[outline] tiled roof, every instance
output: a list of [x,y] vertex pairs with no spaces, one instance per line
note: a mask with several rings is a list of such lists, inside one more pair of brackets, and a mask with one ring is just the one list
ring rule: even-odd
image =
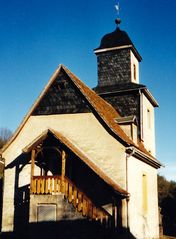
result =
[[87,157],[85,153],[81,150],[72,142],[62,134],[52,129],[49,129],[44,132],[38,137],[30,144],[23,149],[23,152],[27,153],[29,152],[40,143],[47,137],[48,133],[50,133],[53,135],[62,143],[68,148],[85,163],[89,167],[106,183],[115,190],[115,192],[119,194],[123,197],[125,197],[129,196],[129,193],[125,190],[121,188],[118,184],[109,177],[96,165]]

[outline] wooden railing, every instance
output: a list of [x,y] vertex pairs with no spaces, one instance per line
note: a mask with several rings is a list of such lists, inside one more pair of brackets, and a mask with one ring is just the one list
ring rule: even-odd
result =
[[52,194],[61,192],[61,176],[34,176],[32,177],[31,188],[31,193],[34,194]]
[[78,189],[74,183],[70,181],[67,177],[61,178],[61,176],[34,176],[32,177],[31,188],[31,193],[34,194],[44,194],[42,195],[48,194],[52,194],[63,193],[65,197],[66,198],[67,198],[69,203],[71,203],[78,212],[82,213],[82,215],[87,217],[92,220],[99,221],[99,222],[107,227],[111,227],[112,217],[107,211],[102,208],[98,207],[96,207],[88,197],[82,192]]

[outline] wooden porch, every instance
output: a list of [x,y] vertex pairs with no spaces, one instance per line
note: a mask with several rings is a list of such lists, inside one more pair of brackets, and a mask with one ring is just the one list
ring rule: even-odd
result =
[[98,221],[102,224],[107,227],[111,227],[112,220],[112,216],[106,211],[102,208],[96,207],[88,197],[80,190],[66,177],[62,178],[61,176],[33,176],[31,183],[31,193],[33,194],[42,195],[46,195],[51,194],[56,195],[60,193],[62,193],[69,203],[71,203],[78,212],[82,213],[83,216],[87,217],[92,220]]
[[[91,163],[89,168],[86,163],[89,162],[87,158],[79,152],[79,155],[75,148],[66,141],[66,142],[71,149],[71,151],[60,143],[50,132],[49,136],[45,134],[40,137],[40,139],[28,146],[25,150],[25,152],[30,152],[31,156],[31,174],[30,195],[60,195],[62,194],[66,201],[72,205],[82,216],[87,218],[92,221],[96,221],[107,228],[112,228],[121,227],[121,213],[122,215],[121,206],[121,198],[116,198],[116,195],[111,187],[98,176],[91,168],[92,164]],[[108,209],[104,209],[103,205],[106,205]],[[85,164],[81,159],[85,160]]]

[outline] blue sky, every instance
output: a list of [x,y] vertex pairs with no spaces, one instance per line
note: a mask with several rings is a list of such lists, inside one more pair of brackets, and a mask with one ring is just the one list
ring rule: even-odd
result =
[[[6,127],[14,131],[20,123],[58,65],[62,63],[65,65],[85,82],[88,86],[92,87],[97,84],[97,76],[96,57],[92,50],[99,46],[100,40],[103,35],[112,31],[116,28],[114,21],[117,16],[114,5],[118,2],[114,0],[91,0],[87,1],[77,0],[56,0],[32,0],[28,1],[20,0],[0,0],[0,7],[0,86],[1,91],[0,96],[0,127]],[[166,167],[159,172],[164,175],[170,180],[176,180],[176,159],[175,154],[176,142],[175,138],[176,130],[175,118],[176,86],[176,20],[175,18],[176,0],[157,0],[153,1],[145,0],[120,0],[121,7],[120,16],[122,20],[121,29],[126,31],[137,48],[143,59],[140,65],[140,83],[146,84],[157,100],[160,104],[160,108],[156,109],[156,135],[157,157]]]

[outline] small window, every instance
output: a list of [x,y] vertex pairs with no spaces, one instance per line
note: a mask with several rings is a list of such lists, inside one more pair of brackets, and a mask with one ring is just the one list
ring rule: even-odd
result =
[[39,204],[37,207],[37,220],[38,222],[51,221],[56,221],[56,205],[54,204]]
[[136,79],[136,66],[137,65],[133,64],[133,75],[135,81]]
[[143,213],[146,214],[148,209],[148,197],[147,182],[147,176],[148,175],[144,174],[142,176],[142,205]]

